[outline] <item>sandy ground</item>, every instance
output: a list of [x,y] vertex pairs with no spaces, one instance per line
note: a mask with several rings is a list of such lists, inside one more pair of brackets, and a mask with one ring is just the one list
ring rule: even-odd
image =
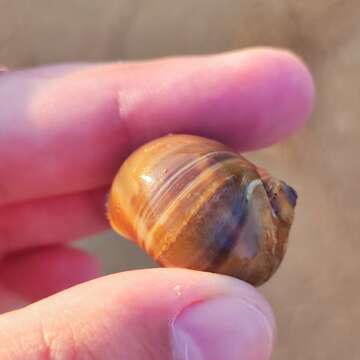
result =
[[[282,144],[249,156],[286,180],[298,190],[300,199],[288,254],[281,268],[272,281],[261,289],[273,305],[278,319],[279,338],[274,360],[332,360],[360,358],[360,343],[358,339],[360,328],[360,244],[357,227],[359,223],[360,137],[360,57],[359,26],[360,6],[356,1],[319,0],[315,1],[278,0],[258,1],[223,0],[171,1],[161,0],[57,1],[22,1],[0,0],[0,63],[15,67],[79,60],[89,61],[144,58],[174,54],[207,53],[257,45],[269,45],[289,48],[301,55],[309,65],[315,77],[318,95],[312,122],[299,135]],[[105,259],[107,272],[152,265],[151,261],[133,246],[110,233],[82,244]]]

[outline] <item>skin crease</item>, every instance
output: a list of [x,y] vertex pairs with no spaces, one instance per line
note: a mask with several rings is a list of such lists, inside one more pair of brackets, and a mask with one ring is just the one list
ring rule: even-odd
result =
[[[256,351],[246,355],[249,360],[268,359],[275,327],[270,307],[258,292],[248,285],[228,277],[178,269],[145,270],[108,276],[71,288],[76,284],[98,277],[100,273],[98,261],[91,256],[67,247],[64,243],[101,231],[107,227],[103,206],[108,186],[121,163],[134,148],[151,139],[173,132],[189,133],[215,138],[241,151],[260,148],[276,142],[292,134],[303,125],[312,109],[314,89],[310,74],[298,58],[286,51],[261,48],[210,56],[173,58],[134,63],[90,64],[71,64],[0,73],[0,252],[3,260],[0,266],[0,309],[4,312],[44,298],[32,305],[0,315],[0,359],[80,358],[125,359],[171,359],[174,355],[169,320],[188,330],[188,316],[184,315],[179,322],[174,320],[194,303],[200,303],[223,297],[240,299],[266,319],[267,330],[252,332],[251,340],[245,330],[241,330]],[[241,323],[243,313],[239,312],[237,323]],[[68,288],[65,292],[46,297]]]

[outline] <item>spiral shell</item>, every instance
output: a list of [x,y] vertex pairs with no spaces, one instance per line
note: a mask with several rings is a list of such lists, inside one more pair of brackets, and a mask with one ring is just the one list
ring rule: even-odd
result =
[[162,266],[171,267],[181,267],[230,275],[246,281],[254,285],[259,285],[266,281],[277,269],[285,253],[288,235],[293,218],[297,195],[295,191],[283,182],[273,178],[244,158],[221,143],[200,137],[187,135],[170,135],[151,142],[139,148],[123,163],[113,183],[110,194],[108,208],[108,217],[114,230],[123,236],[136,242]]

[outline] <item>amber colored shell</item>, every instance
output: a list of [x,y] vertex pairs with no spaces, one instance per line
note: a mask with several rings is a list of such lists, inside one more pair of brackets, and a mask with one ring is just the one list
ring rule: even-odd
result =
[[181,267],[230,275],[239,278],[255,285],[259,285],[266,281],[277,269],[285,253],[289,230],[292,222],[296,198],[296,192],[283,182],[270,177],[265,171],[260,170],[247,160],[219,142],[195,136],[185,135],[170,135],[151,142],[139,148],[124,162],[113,183],[108,204],[108,216],[112,226],[119,234],[136,242],[160,264],[169,267]]

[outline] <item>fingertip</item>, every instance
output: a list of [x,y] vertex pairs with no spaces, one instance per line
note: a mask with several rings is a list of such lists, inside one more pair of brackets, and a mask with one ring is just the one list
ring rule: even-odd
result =
[[225,132],[224,140],[240,150],[250,150],[270,145],[279,141],[293,134],[306,123],[313,108],[315,89],[311,73],[301,58],[289,50],[263,47],[257,47],[219,55],[218,61],[224,65],[233,67],[232,75],[234,84],[239,86],[232,86],[233,93],[228,95],[229,99],[233,98],[233,104],[239,104],[232,107],[240,115],[232,122],[232,126],[224,127],[229,131]]
[[[231,359],[245,358],[251,360],[269,360],[276,340],[276,321],[270,305],[261,293],[254,287],[242,281],[226,276],[190,270],[173,268],[161,268],[159,269],[138,270],[110,276],[101,280],[110,289],[106,293],[111,297],[121,299],[122,310],[117,303],[113,303],[112,313],[115,319],[120,310],[121,315],[126,307],[126,312],[132,320],[127,322],[127,330],[131,333],[141,333],[139,324],[152,324],[152,330],[159,334],[166,334],[170,331],[170,344],[174,358],[178,360],[188,359],[188,355],[192,355],[191,359],[206,359],[210,360],[222,358]],[[155,339],[147,338],[150,343],[147,347],[155,346]],[[166,348],[170,346],[164,343],[157,344]],[[170,320],[171,329],[167,328]]]
[[273,85],[274,97],[278,97],[278,109],[273,107],[274,114],[272,124],[279,127],[277,137],[283,137],[291,135],[305,124],[309,117],[313,109],[315,93],[315,88],[313,79],[309,69],[305,64],[301,58],[291,51],[276,49],[258,49],[259,53],[263,52],[264,60],[267,56],[269,70],[269,74],[273,73]]

